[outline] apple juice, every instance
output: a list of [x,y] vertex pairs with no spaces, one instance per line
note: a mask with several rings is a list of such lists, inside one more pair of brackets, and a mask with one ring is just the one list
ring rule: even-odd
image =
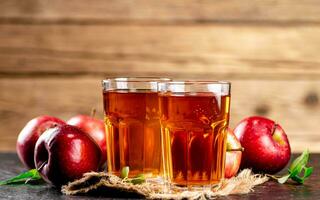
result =
[[104,91],[104,98],[105,120],[107,139],[107,159],[108,171],[116,175],[121,171],[122,167],[129,166],[130,168],[130,177],[143,173],[145,175],[154,177],[160,174],[161,154],[160,129],[158,101],[158,93],[145,90],[136,90],[132,91],[126,90],[113,90],[111,91]]
[[163,151],[163,168],[165,179],[174,184],[184,186],[195,185],[208,185],[218,183],[224,176],[226,145],[226,129],[228,125],[229,117],[229,113],[230,95],[219,96],[209,92],[204,93],[165,93],[159,95],[160,112],[161,132]]

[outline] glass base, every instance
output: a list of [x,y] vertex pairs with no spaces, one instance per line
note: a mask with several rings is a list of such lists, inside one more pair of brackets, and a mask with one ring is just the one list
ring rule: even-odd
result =
[[195,183],[179,184],[164,180],[164,184],[169,192],[170,191],[176,192],[179,191],[181,192],[186,191],[197,191],[210,190],[214,187],[218,186],[219,185],[219,181],[215,181],[210,183],[211,184]]

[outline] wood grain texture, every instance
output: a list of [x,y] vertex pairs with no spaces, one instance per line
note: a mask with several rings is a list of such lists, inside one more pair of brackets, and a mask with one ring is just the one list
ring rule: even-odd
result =
[[28,74],[34,75],[49,74],[65,74],[117,75],[121,74],[130,75],[148,75],[172,76],[176,77],[227,78],[253,79],[257,78],[266,79],[320,79],[320,56],[319,52],[320,36],[320,26],[281,27],[255,26],[249,25],[236,27],[227,25],[160,26],[120,25],[113,25],[103,26],[91,25],[85,26],[77,25],[0,25],[0,76]]
[[290,22],[304,22],[318,23],[320,18],[320,3],[316,0],[279,0],[275,1],[245,0],[240,1],[236,0],[223,1],[215,0],[179,0],[175,1],[165,0],[161,1],[151,0],[143,0],[123,1],[111,0],[107,1],[101,0],[93,0],[89,2],[84,0],[71,0],[67,1],[59,0],[50,1],[36,0],[29,0],[25,1],[15,0],[4,0],[0,2],[0,21],[5,22],[56,22],[61,23],[68,22],[93,23],[127,21],[131,22],[144,21],[152,23],[166,23],[189,22],[203,23],[204,22],[264,22]]
[[105,76],[163,76],[184,79],[225,79],[233,81],[232,102],[232,126],[245,116],[256,114],[268,116],[278,121],[287,131],[294,151],[301,151],[308,146],[313,151],[320,152],[320,141],[318,133],[320,94],[320,2],[316,0],[279,0],[275,1],[243,0],[220,1],[216,0],[200,0],[154,1],[144,0],[122,1],[112,0],[108,1],[98,0],[87,1],[81,0],[64,1],[60,0],[49,1],[37,0],[2,0],[0,6],[0,151],[7,150],[13,151],[17,134],[27,121],[38,115],[47,114],[66,119],[78,113],[89,113],[92,107],[97,107],[101,118],[102,106],[99,81]]
[[[33,79],[29,78],[9,79],[6,78],[0,79],[0,89],[1,93],[0,98],[0,151],[14,151],[15,144],[18,133],[22,129],[26,122],[36,116],[46,114],[56,116],[65,120],[79,113],[89,114],[92,107],[97,108],[99,117],[102,118],[102,99],[100,82],[101,78],[88,77],[76,78],[41,78]],[[288,81],[276,80],[272,81],[264,80],[232,80],[231,128],[243,118],[255,114],[264,115],[272,118],[281,124],[286,131],[288,135],[294,152],[298,152],[308,147],[312,152],[320,152],[320,139],[316,131],[320,120],[320,102],[311,105],[305,102],[306,97],[311,93],[315,94],[319,96],[320,92],[320,80],[304,81]],[[268,108],[263,112],[261,111],[260,107]]]

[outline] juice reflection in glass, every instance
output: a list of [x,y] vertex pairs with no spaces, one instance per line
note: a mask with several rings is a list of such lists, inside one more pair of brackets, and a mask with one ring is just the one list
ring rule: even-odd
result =
[[163,149],[162,152],[164,176],[172,184],[183,186],[208,186],[218,183],[224,176],[226,145],[226,130],[228,126],[230,105],[230,83],[224,82],[209,82],[189,81],[187,82],[176,82],[160,83],[160,88],[159,99],[162,145]]
[[105,115],[105,122],[107,138],[107,159],[108,171],[118,176],[122,168],[126,166],[130,166],[130,177],[137,175],[142,173],[149,177],[156,177],[160,175],[161,161],[161,144],[158,97],[157,90],[157,82],[166,79],[144,78],[116,78],[114,79],[108,79],[103,81],[103,96]]

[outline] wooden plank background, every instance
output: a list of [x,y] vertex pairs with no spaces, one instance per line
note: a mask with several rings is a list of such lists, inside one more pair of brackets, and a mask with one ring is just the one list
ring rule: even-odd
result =
[[66,119],[78,113],[89,113],[92,107],[98,108],[98,115],[102,118],[102,108],[100,79],[110,76],[166,76],[183,79],[223,79],[232,81],[232,107],[231,124],[232,128],[240,119],[252,115],[263,115],[274,119],[282,125],[288,134],[294,152],[299,152],[306,148],[314,152],[320,152],[320,140],[318,126],[320,119],[320,2],[315,0],[287,0],[267,1],[249,0],[239,1],[235,0],[225,1],[210,0],[160,1],[137,0],[131,1],[111,1],[95,0],[91,1],[77,0],[64,1],[60,0],[49,1],[35,0],[20,1],[16,0],[0,0],[0,151],[14,151],[17,135],[27,121],[38,115],[47,114]]

